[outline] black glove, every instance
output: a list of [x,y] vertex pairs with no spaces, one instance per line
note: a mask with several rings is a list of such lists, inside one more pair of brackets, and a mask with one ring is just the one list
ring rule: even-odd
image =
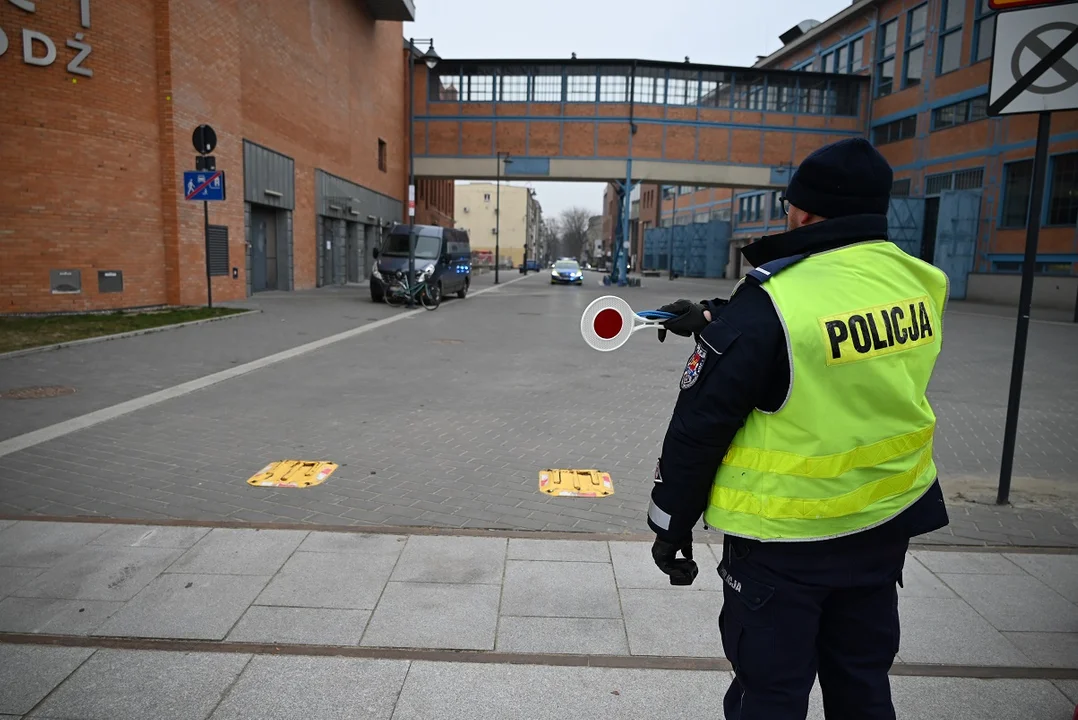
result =
[[696,335],[705,329],[709,322],[703,314],[707,308],[702,304],[680,299],[673,303],[659,307],[660,311],[667,312],[677,316],[664,322],[658,332],[658,338],[660,342],[664,342],[668,330],[679,336],[688,337]]
[[[669,576],[671,585],[680,586],[692,585],[698,573],[698,567],[693,560],[692,547],[692,536],[679,543],[667,542],[657,538],[652,548],[652,555],[656,565],[663,572]],[[675,556],[680,549],[684,558],[680,559]]]

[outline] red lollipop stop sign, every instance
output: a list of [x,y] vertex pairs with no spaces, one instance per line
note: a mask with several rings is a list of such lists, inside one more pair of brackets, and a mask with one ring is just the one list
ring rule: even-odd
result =
[[581,318],[581,333],[586,342],[594,349],[605,352],[615,350],[625,343],[636,330],[661,327],[662,320],[646,320],[634,312],[628,302],[617,296],[602,296],[588,305]]

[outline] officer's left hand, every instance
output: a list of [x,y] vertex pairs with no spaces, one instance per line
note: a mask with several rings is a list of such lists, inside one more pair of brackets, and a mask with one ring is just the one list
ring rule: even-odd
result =
[[[698,567],[693,560],[692,545],[692,539],[690,535],[687,539],[678,543],[668,542],[657,538],[652,549],[652,556],[658,568],[670,577],[670,585],[681,586],[691,585],[698,574]],[[681,551],[683,558],[676,558],[677,551]]]
[[663,306],[658,310],[673,314],[675,317],[662,323],[662,328],[658,330],[658,340],[664,343],[667,331],[684,337],[688,337],[699,334],[707,326],[711,319],[710,314],[703,304],[693,302],[684,299],[680,299],[673,303]]

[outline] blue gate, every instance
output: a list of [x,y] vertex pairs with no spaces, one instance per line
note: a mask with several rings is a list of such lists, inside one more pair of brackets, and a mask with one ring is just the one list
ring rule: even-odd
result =
[[890,240],[905,252],[915,257],[920,257],[924,230],[925,198],[907,197],[891,197],[888,213],[888,235]]
[[650,229],[645,232],[643,270],[668,270],[672,252],[673,270],[684,277],[718,278],[724,277],[729,258],[729,243],[731,235],[731,225],[729,221],[714,220],[709,222]]
[[950,281],[950,299],[961,300],[966,297],[968,274],[973,271],[980,220],[981,190],[942,191],[940,197],[934,258],[934,264],[946,273]]

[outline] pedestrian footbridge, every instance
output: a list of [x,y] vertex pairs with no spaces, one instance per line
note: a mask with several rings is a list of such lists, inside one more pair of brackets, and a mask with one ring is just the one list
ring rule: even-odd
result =
[[[500,174],[513,179],[572,181],[611,181],[760,188],[785,186],[795,159],[831,142],[864,133],[868,98],[867,77],[634,60],[442,60],[432,71],[420,64],[415,73],[413,131],[415,176],[432,178],[487,179]],[[511,163],[498,159],[508,152]]]

